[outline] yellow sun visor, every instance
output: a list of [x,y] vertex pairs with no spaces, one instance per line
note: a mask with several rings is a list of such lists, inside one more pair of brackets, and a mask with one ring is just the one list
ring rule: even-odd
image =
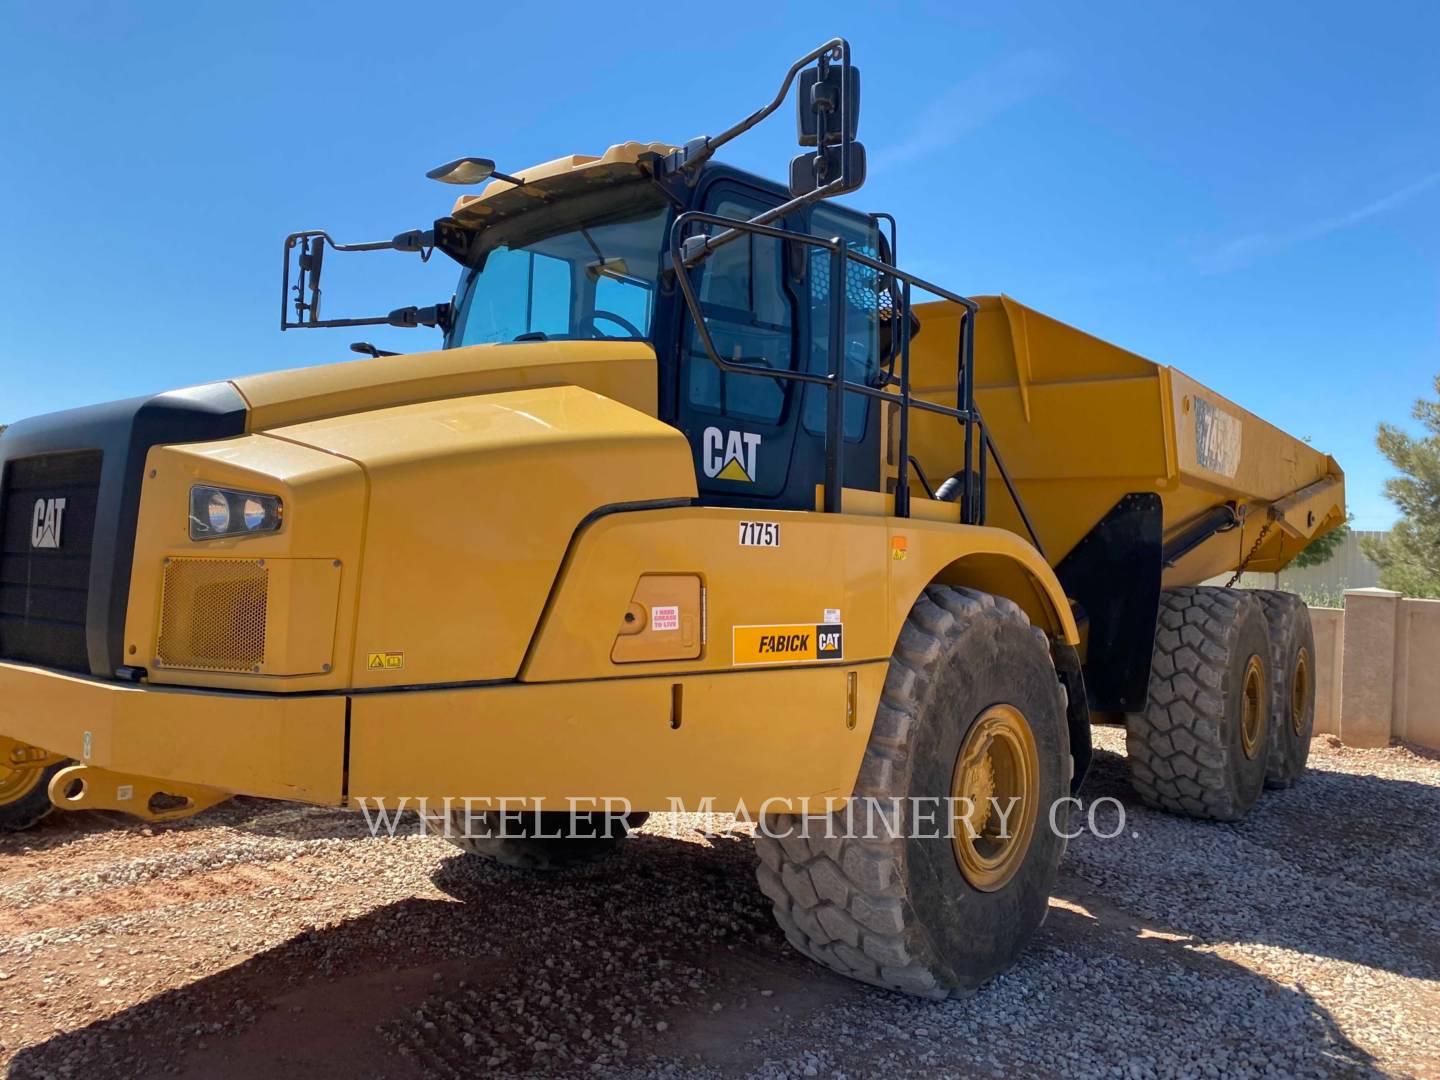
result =
[[530,200],[552,199],[644,176],[653,163],[673,152],[675,148],[667,144],[630,142],[610,146],[602,156],[571,155],[533,166],[514,174],[525,183],[521,186],[500,180],[492,180],[479,195],[461,195],[455,202],[451,215],[462,224],[479,224],[494,216],[501,216],[531,205]]

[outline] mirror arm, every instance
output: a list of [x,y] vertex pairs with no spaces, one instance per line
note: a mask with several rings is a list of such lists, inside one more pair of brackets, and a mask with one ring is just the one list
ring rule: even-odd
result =
[[[838,178],[824,186],[789,200],[748,220],[750,224],[766,225],[812,204],[847,191],[843,178]],[[742,234],[739,229],[729,228],[713,236],[697,235],[686,238],[681,247],[682,260],[687,267],[692,267],[719,247],[736,239]]]
[[370,321],[402,328],[414,328],[420,326],[437,327],[448,333],[451,325],[452,305],[448,302],[424,307],[409,306],[393,310],[388,316]]
[[691,140],[667,158],[665,164],[666,171],[692,172],[712,156],[720,147],[754,127],[776,111],[784,103],[799,72],[822,57],[830,57],[837,61],[848,60],[849,44],[844,38],[832,39],[795,62],[791,67],[774,99],[768,104],[715,137],[703,136]]

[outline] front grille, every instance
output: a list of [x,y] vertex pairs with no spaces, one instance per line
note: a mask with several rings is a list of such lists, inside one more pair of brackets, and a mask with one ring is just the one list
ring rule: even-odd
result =
[[100,451],[79,451],[19,458],[7,462],[0,485],[0,658],[28,662],[83,673],[90,673],[86,633],[91,564],[102,461]]
[[162,609],[157,660],[162,667],[243,673],[259,672],[265,664],[269,575],[264,560],[172,558],[167,561],[164,571]]

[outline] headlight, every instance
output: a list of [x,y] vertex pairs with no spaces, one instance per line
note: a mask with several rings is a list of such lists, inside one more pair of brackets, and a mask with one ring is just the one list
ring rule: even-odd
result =
[[190,492],[189,534],[192,541],[251,535],[278,531],[282,523],[283,507],[281,499],[275,496],[204,486],[194,486]]
[[209,495],[206,505],[206,510],[208,522],[208,532],[212,534],[223,534],[229,531],[231,517],[229,500],[225,493],[214,491]]

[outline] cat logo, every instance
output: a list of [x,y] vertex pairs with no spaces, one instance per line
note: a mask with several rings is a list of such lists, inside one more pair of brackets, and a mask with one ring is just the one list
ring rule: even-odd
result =
[[389,671],[402,670],[404,666],[404,652],[371,652],[367,658],[367,669],[372,672],[379,671]]
[[35,503],[32,519],[31,546],[37,549],[58,549],[61,545],[61,540],[63,517],[68,501],[64,498],[40,498]]
[[707,477],[745,483],[754,483],[756,479],[756,459],[761,437],[758,433],[735,431],[724,432],[717,427],[709,427],[704,430],[702,438],[702,466]]

